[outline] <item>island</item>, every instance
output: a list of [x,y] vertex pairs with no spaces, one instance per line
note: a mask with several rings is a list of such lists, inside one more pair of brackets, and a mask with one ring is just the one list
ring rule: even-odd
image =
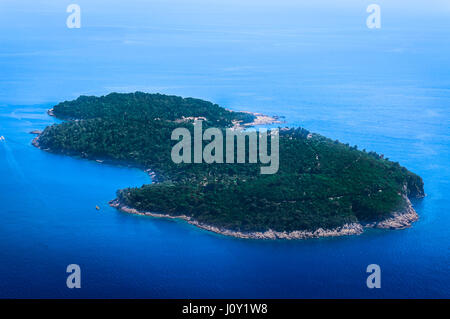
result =
[[261,174],[259,163],[174,163],[171,158],[171,151],[176,141],[171,139],[172,131],[181,127],[193,132],[195,121],[201,119],[205,128],[245,130],[260,124],[281,123],[278,118],[256,113],[231,111],[220,106],[200,99],[136,92],[127,94],[113,93],[101,97],[81,96],[75,100],[62,102],[54,106],[48,113],[64,121],[48,127],[33,140],[33,145],[46,151],[95,160],[102,163],[119,163],[141,168],[152,176],[152,184],[118,190],[116,198],[109,203],[123,212],[168,218],[179,218],[206,230],[234,237],[262,239],[294,239],[361,234],[365,228],[383,228],[398,229],[408,227],[419,218],[409,199],[424,197],[424,183],[420,177],[382,155],[333,140],[299,127],[279,127],[279,168],[275,174]]

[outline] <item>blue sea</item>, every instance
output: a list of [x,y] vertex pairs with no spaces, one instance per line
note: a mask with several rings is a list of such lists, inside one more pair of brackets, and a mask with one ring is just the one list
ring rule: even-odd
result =
[[[370,29],[366,27],[367,7],[372,1],[291,1],[247,0],[132,1],[76,0],[81,9],[81,29],[69,29],[66,25],[68,1],[12,1],[0,1],[0,134],[6,138],[0,145],[0,297],[5,298],[303,298],[450,298],[450,6],[448,1],[377,1],[381,8],[381,29]],[[421,219],[406,230],[371,230],[359,236],[291,241],[262,241],[231,238],[204,231],[184,222],[124,214],[108,206],[117,189],[151,183],[150,177],[139,169],[109,165],[44,152],[32,146],[29,132],[59,122],[45,113],[56,103],[83,95],[101,95],[113,92],[132,92],[137,90],[203,98],[230,109],[251,111],[286,117],[286,125],[299,126],[343,142],[383,154],[421,176],[425,184],[426,198],[412,202]],[[366,285],[366,266],[377,263],[381,269],[381,288],[369,289]],[[81,289],[68,289],[66,268],[70,263],[81,266]]]

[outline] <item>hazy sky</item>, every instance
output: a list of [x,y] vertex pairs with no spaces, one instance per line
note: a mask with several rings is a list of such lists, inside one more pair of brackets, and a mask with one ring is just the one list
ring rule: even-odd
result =
[[[282,91],[295,81],[302,82],[316,80],[323,84],[337,80],[336,73],[349,74],[345,81],[355,81],[377,78],[396,79],[395,74],[403,74],[403,78],[420,81],[449,71],[450,37],[450,0],[444,0],[339,0],[298,1],[290,0],[153,0],[149,1],[139,0],[0,0],[0,103],[38,103],[76,97],[81,94],[104,94],[113,90],[122,91],[144,90],[202,97],[220,100],[234,96],[249,96],[247,91],[259,89],[265,95],[275,81]],[[382,27],[378,30],[369,30],[366,25],[367,6],[373,3],[380,4]],[[73,2],[81,6],[81,29],[66,28],[67,6]],[[280,94],[274,91],[270,100]]]
[[[338,20],[343,17],[360,16],[363,21],[366,14],[365,10],[369,4],[375,3],[381,6],[383,14],[390,18],[421,20],[433,17],[450,18],[450,0],[350,0],[306,0],[195,0],[129,0],[125,1],[115,0],[0,0],[0,25],[28,25],[37,21],[50,25],[64,19],[66,15],[65,8],[72,3],[80,4],[83,13],[85,25],[115,25],[137,23],[148,25],[152,23],[171,22],[171,23],[194,22],[198,24],[206,23],[231,23],[233,20],[242,24],[245,20],[263,23],[259,20],[274,21],[283,20],[287,23],[292,20],[305,20],[318,25],[327,25],[328,20]],[[170,20],[175,17],[178,21]]]

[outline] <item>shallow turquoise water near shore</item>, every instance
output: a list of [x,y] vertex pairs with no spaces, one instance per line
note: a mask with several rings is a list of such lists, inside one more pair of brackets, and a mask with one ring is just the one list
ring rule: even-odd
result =
[[[415,8],[402,12],[383,3],[383,28],[376,31],[365,28],[365,6],[321,9],[311,7],[227,4],[190,6],[177,2],[176,6],[155,2],[145,5],[139,1],[131,1],[126,7],[110,0],[111,6],[97,6],[91,1],[78,1],[83,10],[83,27],[77,31],[65,28],[65,4],[39,4],[30,1],[26,7],[4,2],[0,15],[0,132],[6,139],[0,146],[0,297],[154,297],[161,298],[230,297],[305,298],[324,297],[425,298],[450,297],[450,166],[450,69],[449,12],[441,8]],[[31,146],[30,130],[41,129],[56,122],[45,111],[61,100],[72,99],[81,94],[104,94],[114,91],[127,92],[136,90],[205,98],[228,108],[286,116],[287,125],[298,125],[334,139],[383,154],[423,177],[427,197],[413,202],[421,219],[409,229],[394,231],[372,230],[360,236],[296,241],[264,241],[235,239],[213,234],[182,222],[125,214],[107,206],[117,189],[149,183],[151,178],[138,169],[119,167],[47,153]],[[66,289],[66,265],[78,263],[82,270],[82,289]],[[382,289],[366,288],[366,266],[373,263],[380,264],[382,273]]]

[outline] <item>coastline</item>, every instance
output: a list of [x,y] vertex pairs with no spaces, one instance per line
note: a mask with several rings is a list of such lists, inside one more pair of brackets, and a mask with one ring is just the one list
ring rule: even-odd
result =
[[[83,159],[94,161],[100,164],[120,165],[142,169],[151,179],[151,184],[157,183],[162,180],[161,176],[156,173],[152,168],[148,168],[143,166],[141,166],[124,161],[115,160],[107,159],[102,159],[90,157],[85,157],[77,155],[78,158]],[[42,148],[39,144],[39,138],[43,131],[36,130],[28,133],[31,134],[37,135],[34,139],[33,137],[31,144],[35,147],[41,150],[48,152],[57,154],[61,154],[69,156],[73,155],[62,152],[62,153],[55,152],[50,149],[46,148],[46,149]]]
[[[248,127],[262,125],[279,124],[283,123],[278,116],[270,116],[260,113],[251,112],[247,111],[238,111],[228,110],[231,112],[238,112],[251,114],[255,116],[254,122],[242,124],[239,122],[233,122],[233,129],[238,130],[243,130]],[[159,174],[151,168],[138,165],[126,162],[121,162],[116,160],[106,159],[102,159],[80,156],[83,158],[95,161],[99,163],[102,163],[114,165],[116,164],[128,166],[136,167],[143,170],[152,179],[151,184],[158,183],[164,179],[160,171]],[[47,148],[43,149],[39,144],[39,138],[43,131],[44,130],[36,130],[29,132],[29,133],[37,136],[32,140],[31,144],[37,148],[48,152],[57,153]],[[53,107],[46,112],[48,116],[55,117],[54,111]],[[64,155],[73,156],[70,154],[66,154]]]
[[[278,116],[270,116],[260,113],[245,111],[239,111],[237,112],[251,114],[256,117],[255,118],[252,122],[242,124],[242,121],[232,121],[233,125],[232,129],[239,130],[244,130],[245,128],[262,125],[281,124],[283,123]],[[232,112],[236,112],[237,111],[228,110]]]
[[117,198],[109,202],[110,206],[126,213],[159,218],[178,219],[183,220],[190,224],[205,230],[213,232],[221,235],[244,239],[271,239],[269,240],[284,239],[290,240],[329,237],[336,237],[354,235],[359,235],[363,233],[365,229],[371,228],[388,229],[404,229],[410,227],[413,222],[417,221],[419,217],[408,198],[405,195],[406,201],[406,207],[402,210],[394,212],[387,218],[383,220],[370,223],[348,223],[332,229],[327,229],[319,228],[314,231],[301,230],[288,232],[275,231],[270,229],[264,232],[241,232],[201,223],[190,217],[185,215],[180,215],[174,216],[167,214],[140,211],[134,208],[129,207],[120,202]]
[[[369,228],[390,229],[402,229],[409,228],[419,217],[408,197],[403,195],[406,205],[402,210],[392,212],[386,219],[369,223],[362,223],[356,222],[352,223],[348,223],[338,227],[330,229],[319,228],[313,231],[302,230],[290,231],[275,231],[270,229],[263,232],[241,232],[202,223],[186,215],[180,215],[174,216],[167,214],[157,213],[142,211],[127,206],[120,202],[117,198],[109,202],[109,205],[123,212],[133,214],[159,218],[178,219],[186,221],[190,224],[205,230],[226,236],[244,239],[269,239],[273,240],[280,239],[285,239],[289,240],[315,238],[328,237],[336,237],[362,234],[364,230]],[[243,113],[249,113],[256,116],[255,120],[250,123],[242,124],[238,122],[233,124],[235,129],[243,129],[249,126],[264,125],[278,123],[283,123],[276,117],[272,117],[264,115],[260,113],[246,112]],[[29,133],[38,135],[32,140],[31,144],[37,148],[46,151],[52,151],[49,149],[43,149],[39,144],[39,138],[43,131],[35,130]],[[140,167],[151,177],[152,183],[158,183],[159,180],[156,172],[149,168]],[[86,158],[101,163],[115,163],[114,161],[91,158]],[[52,109],[47,112],[49,116],[55,116]],[[406,192],[406,184],[404,189]]]

